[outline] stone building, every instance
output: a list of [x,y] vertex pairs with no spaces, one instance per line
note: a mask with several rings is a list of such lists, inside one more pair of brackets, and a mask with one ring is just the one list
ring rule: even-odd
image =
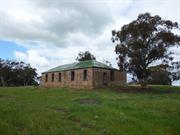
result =
[[126,83],[126,74],[125,72],[121,72],[118,70],[112,67],[97,61],[93,60],[86,60],[88,61],[83,61],[70,64],[62,65],[54,68],[42,73],[42,76],[41,85],[45,87],[65,87],[78,88],[82,88],[89,89],[103,87],[112,84],[122,84]]

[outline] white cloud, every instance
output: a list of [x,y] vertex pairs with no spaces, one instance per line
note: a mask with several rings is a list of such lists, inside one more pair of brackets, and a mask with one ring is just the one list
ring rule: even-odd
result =
[[19,60],[21,60],[25,62],[27,62],[28,57],[27,56],[26,54],[21,52],[15,51],[14,53],[15,57]]
[[30,63],[32,67],[35,67],[39,70],[37,70],[39,74],[43,71],[42,70],[46,69],[50,63],[48,61],[45,57],[39,55],[37,51],[32,50],[28,50],[30,51],[26,51],[28,52],[26,53],[15,51],[14,54],[16,59],[20,61],[23,61],[27,63]]
[[[26,61],[38,69],[39,73],[57,65],[73,62],[75,59],[79,51],[89,50],[96,56],[98,60],[102,61],[105,59],[109,60],[113,65],[117,67],[115,58],[116,58],[114,51],[115,44],[111,43],[111,30],[115,29],[119,29],[124,25],[136,18],[139,13],[150,12],[154,15],[157,14],[163,18],[170,19],[174,21],[180,21],[180,0],[171,0],[166,1],[162,0],[140,0],[136,1],[132,0],[85,0],[46,0],[0,0],[0,39],[12,41],[26,48],[28,52],[14,52],[14,54],[17,59]],[[178,56],[175,58],[179,58],[179,49],[174,49]]]

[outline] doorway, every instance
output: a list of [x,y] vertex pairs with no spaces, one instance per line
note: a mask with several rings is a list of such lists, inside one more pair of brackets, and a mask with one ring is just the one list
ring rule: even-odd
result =
[[107,73],[105,71],[103,74],[103,85],[107,85]]

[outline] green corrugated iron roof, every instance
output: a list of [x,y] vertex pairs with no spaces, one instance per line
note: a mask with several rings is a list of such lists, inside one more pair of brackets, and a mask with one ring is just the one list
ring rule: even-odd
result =
[[85,68],[95,67],[99,68],[110,69],[116,69],[103,63],[99,62],[95,60],[86,60],[88,61],[83,61],[77,62],[70,64],[62,65],[51,69],[43,73],[50,72],[56,72],[60,71],[71,70]]

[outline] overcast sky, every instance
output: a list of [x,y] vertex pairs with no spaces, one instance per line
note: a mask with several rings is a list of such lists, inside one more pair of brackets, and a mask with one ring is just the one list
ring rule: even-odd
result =
[[[123,25],[128,23],[137,18],[138,14],[141,13],[149,12],[153,15],[159,15],[164,19],[169,19],[173,21],[177,21],[180,25],[180,0],[114,0],[0,0],[0,57],[7,59],[15,59],[24,61],[31,64],[34,67],[38,69],[38,73],[40,73],[58,65],[74,62],[78,52],[88,50],[94,54],[98,61],[108,60],[112,63],[114,67],[117,67],[116,56],[114,51],[115,45],[111,41],[111,31],[114,29],[120,29]],[[180,61],[180,48],[174,50],[176,59]]]

